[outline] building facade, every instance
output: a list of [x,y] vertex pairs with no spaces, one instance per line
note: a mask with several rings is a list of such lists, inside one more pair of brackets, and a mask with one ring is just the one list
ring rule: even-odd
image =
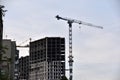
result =
[[21,57],[19,60],[19,80],[29,80],[29,56],[24,56],[26,57]]
[[60,80],[62,76],[65,76],[65,38],[55,37],[47,37],[45,38],[31,42],[30,45],[30,65],[29,80]]
[[[6,39],[4,40],[3,41],[3,47],[5,51],[3,55],[2,56],[2,60],[4,60],[4,62],[2,64],[2,69],[3,71],[2,72],[7,75],[10,80],[19,80],[15,78],[15,74],[17,78],[18,76],[18,66],[15,66],[18,64],[15,62],[18,62],[19,56],[19,52],[16,48],[16,42],[14,41],[8,40],[10,39]],[[16,72],[15,70],[16,67]]]
[[19,80],[19,50],[16,50],[15,59],[15,63],[14,76],[14,80]]

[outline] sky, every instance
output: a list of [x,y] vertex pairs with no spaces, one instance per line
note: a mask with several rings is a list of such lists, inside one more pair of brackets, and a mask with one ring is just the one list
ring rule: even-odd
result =
[[[62,17],[66,17],[79,20],[97,25],[105,27],[103,28],[105,29],[101,29],[83,25],[73,24],[73,54],[74,58],[73,73],[73,80],[120,80],[120,57],[120,36],[119,38],[120,30],[120,22],[119,24],[120,18],[120,7],[119,9],[120,1],[118,0],[5,0],[3,1],[0,3],[5,5],[5,10],[9,10],[6,13],[5,17],[3,18],[4,22],[4,38],[6,39],[10,39],[15,40],[18,45],[23,42],[26,41],[23,45],[28,44],[29,42],[29,38],[32,38],[32,41],[40,39],[46,37],[65,37],[66,41],[66,68],[68,68],[68,25],[66,21],[59,20],[59,22],[55,17],[56,15],[60,15]],[[20,56],[25,56],[29,54],[29,49],[19,49],[20,51]],[[69,73],[67,71],[66,73],[67,77],[69,77]]]

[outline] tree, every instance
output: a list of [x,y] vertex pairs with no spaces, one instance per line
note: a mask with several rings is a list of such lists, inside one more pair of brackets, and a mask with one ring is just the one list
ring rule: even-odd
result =
[[68,80],[66,76],[62,76],[62,79],[60,80]]
[[[0,80],[8,80],[8,76],[7,78],[8,74],[5,74],[5,70],[2,70],[2,63],[4,62],[3,57],[4,52],[5,54],[5,50],[6,48],[2,46],[2,42],[3,30],[3,22],[2,18],[5,14],[3,13],[7,11],[2,9],[5,7],[2,5],[0,5]],[[7,62],[8,64],[8,60],[6,60]]]

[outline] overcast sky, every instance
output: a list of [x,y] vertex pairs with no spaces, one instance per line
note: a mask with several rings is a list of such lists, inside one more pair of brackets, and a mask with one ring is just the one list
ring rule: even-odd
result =
[[[6,15],[3,19],[4,19],[4,38],[6,38],[5,36],[6,34],[8,39],[16,40],[17,44],[19,44],[29,39],[31,37],[33,41],[39,39],[46,37],[65,37],[66,39],[66,61],[68,66],[68,61],[67,63],[68,57],[68,26],[67,22],[60,20],[61,21],[56,20],[55,16],[58,15],[79,20],[97,25],[103,26],[104,28],[105,29],[100,29],[83,25],[73,24],[73,47],[74,65],[74,69],[73,73],[74,75],[74,79],[72,80],[120,80],[120,76],[119,78],[120,72],[120,36],[119,38],[120,30],[120,10],[119,5],[120,1],[118,0],[5,0],[1,3],[5,5],[5,9],[7,10]],[[20,56],[24,56],[28,55],[29,50],[27,49],[20,49]],[[67,78],[68,76],[68,71],[67,73]],[[27,44],[28,42],[24,43]]]

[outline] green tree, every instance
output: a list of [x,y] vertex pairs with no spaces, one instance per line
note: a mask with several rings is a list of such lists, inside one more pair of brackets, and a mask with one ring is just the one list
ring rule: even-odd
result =
[[5,14],[3,13],[7,11],[2,9],[5,7],[2,5],[0,5],[0,80],[8,80],[6,76],[8,75],[3,75],[4,71],[3,69],[2,71],[2,63],[4,62],[3,57],[4,52],[5,54],[5,49],[2,45],[2,41],[3,31],[3,22],[2,18]]
[[60,80],[68,80],[66,76],[62,76],[62,79]]

